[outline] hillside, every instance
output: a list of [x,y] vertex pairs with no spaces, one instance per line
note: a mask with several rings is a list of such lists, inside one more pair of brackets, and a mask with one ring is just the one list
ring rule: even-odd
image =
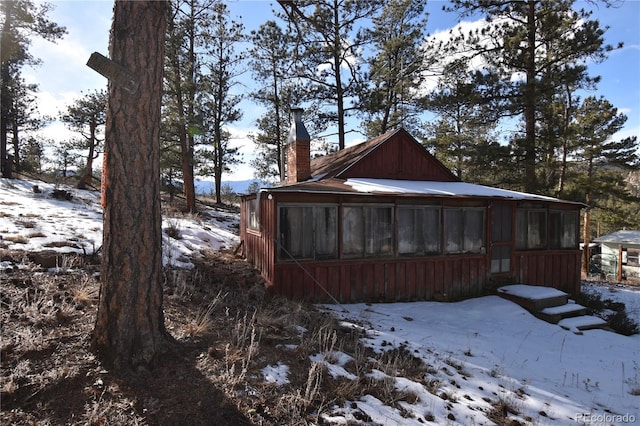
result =
[[[616,424],[640,422],[640,335],[625,336],[602,330],[592,330],[580,335],[541,321],[511,302],[491,296],[454,303],[427,302],[314,306],[266,296],[260,278],[245,261],[231,254],[238,241],[238,216],[234,211],[205,208],[197,215],[184,215],[167,203],[163,209],[163,254],[166,276],[164,291],[165,324],[175,341],[169,345],[152,371],[142,371],[132,377],[120,377],[102,368],[88,348],[99,288],[99,251],[102,221],[98,193],[30,181],[0,179],[0,205],[1,399],[0,424],[124,424],[161,425],[182,424],[243,425],[360,424],[365,425],[426,424],[519,424],[533,425]],[[640,288],[598,283],[584,283],[583,292],[624,303],[629,316],[640,322]]]

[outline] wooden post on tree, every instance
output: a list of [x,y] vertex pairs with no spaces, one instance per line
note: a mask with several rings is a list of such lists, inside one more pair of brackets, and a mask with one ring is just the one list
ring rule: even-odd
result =
[[164,325],[162,286],[162,241],[159,168],[159,149],[160,113],[163,77],[164,40],[168,6],[167,1],[115,1],[110,44],[110,59],[93,56],[87,64],[109,78],[109,93],[105,133],[105,152],[103,234],[101,285],[98,309],[92,340],[92,348],[106,367],[122,371],[150,368],[169,337]]

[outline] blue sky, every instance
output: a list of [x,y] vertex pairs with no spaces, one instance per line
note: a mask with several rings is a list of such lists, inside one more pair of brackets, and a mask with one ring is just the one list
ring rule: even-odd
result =
[[[113,1],[103,0],[90,1],[76,0],[49,1],[56,7],[49,15],[52,20],[67,27],[68,33],[64,39],[55,44],[40,40],[34,40],[31,49],[33,56],[43,59],[43,65],[23,71],[28,81],[38,83],[40,87],[39,106],[42,113],[56,115],[84,93],[95,89],[106,88],[106,79],[86,66],[90,54],[96,51],[108,56],[108,38],[112,14]],[[624,41],[624,48],[611,53],[605,63],[588,65],[590,76],[600,75],[602,79],[596,92],[583,94],[583,96],[603,96],[628,117],[625,128],[615,137],[640,136],[640,0],[626,0],[617,8],[596,7],[593,18],[599,20],[602,27],[609,27],[605,34],[606,42],[613,45]],[[236,0],[227,2],[233,17],[241,16],[245,27],[249,30],[258,28],[260,24],[273,17],[272,8],[280,8],[274,1]],[[254,148],[245,135],[255,130],[254,123],[263,111],[260,107],[244,102],[244,119],[229,129],[247,160]],[[442,8],[447,2],[440,0],[431,0],[428,4],[429,17],[426,32],[430,34],[446,31],[458,22],[456,14],[442,12]],[[57,140],[69,139],[69,134],[61,123],[54,123],[42,132],[43,136]],[[226,179],[235,180],[248,179],[252,177],[250,168],[246,165],[237,167]],[[576,2],[576,7],[595,8],[591,3],[583,0]],[[356,142],[362,139],[353,139],[347,144]],[[246,78],[250,82],[250,72]]]

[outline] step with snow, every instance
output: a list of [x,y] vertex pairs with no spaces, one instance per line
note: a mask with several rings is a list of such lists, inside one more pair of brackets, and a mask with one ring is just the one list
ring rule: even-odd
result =
[[587,315],[587,308],[574,302],[569,300],[569,295],[555,288],[522,284],[515,284],[498,288],[497,292],[499,296],[518,304],[526,309],[535,316],[547,322],[560,325],[564,329],[570,330],[577,334],[582,334],[582,331],[597,328],[606,328],[607,322],[600,318],[595,316]]

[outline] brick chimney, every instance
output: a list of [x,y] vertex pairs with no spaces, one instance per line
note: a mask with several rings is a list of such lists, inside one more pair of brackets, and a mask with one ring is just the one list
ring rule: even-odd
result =
[[287,170],[285,183],[290,184],[307,180],[311,177],[310,162],[310,137],[302,121],[303,108],[291,108],[292,119],[292,123],[287,142],[286,152],[287,154]]

